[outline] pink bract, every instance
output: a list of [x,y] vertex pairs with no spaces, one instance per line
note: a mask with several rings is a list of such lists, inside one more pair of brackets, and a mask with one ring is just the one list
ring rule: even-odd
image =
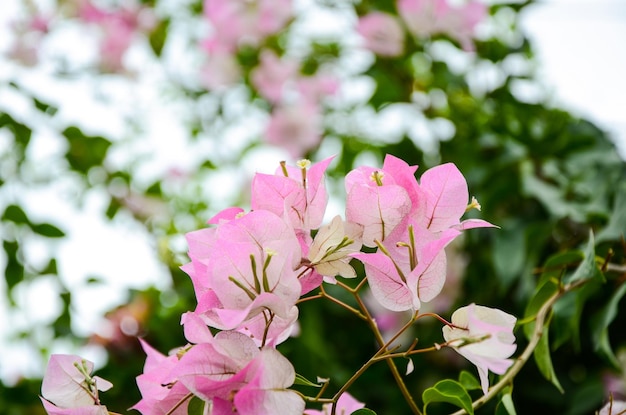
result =
[[389,14],[381,12],[372,12],[360,18],[358,22],[356,30],[364,38],[364,47],[378,55],[388,57],[393,57],[400,56],[404,50],[404,32],[397,19],[393,16]]
[[319,143],[321,139],[322,129],[322,115],[318,105],[303,100],[294,103],[284,104],[274,109],[265,132],[265,138],[268,143],[283,148],[295,159],[303,157],[309,151],[316,147]]
[[251,79],[252,83],[263,97],[273,104],[277,103],[282,100],[286,84],[293,80],[297,73],[299,64],[295,61],[287,58],[277,56],[272,50],[263,50],[260,55],[260,64],[251,73]]
[[334,157],[330,157],[322,161],[308,166],[307,161],[302,161],[301,166],[297,167],[284,166],[285,172],[280,168],[272,175],[257,173],[254,178],[252,184],[251,203],[252,209],[258,210],[260,209],[269,211],[285,219],[295,230],[309,231],[321,226],[326,208],[328,197],[324,181],[325,171]]
[[214,402],[214,414],[231,414],[234,406],[239,414],[275,414],[300,415],[304,408],[304,402],[295,392],[287,390],[295,381],[295,372],[290,362],[274,349],[270,348],[258,349],[256,344],[246,335],[236,332],[219,332],[211,343],[204,343],[196,345],[183,355],[175,371],[178,380],[197,396],[204,400]]
[[251,2],[244,0],[204,0],[204,14],[211,24],[214,32],[211,39],[216,43],[220,43],[223,50],[234,51],[242,44],[248,44],[256,46],[267,36],[276,33],[282,29],[292,17],[292,9],[291,0],[262,0]]
[[182,383],[178,381],[172,373],[178,363],[179,359],[177,355],[164,356],[153,348],[147,343],[140,339],[142,347],[147,356],[142,374],[137,377],[136,381],[142,396],[141,400],[131,408],[137,410],[143,415],[164,415],[170,413],[173,415],[187,415],[188,399],[173,412],[169,412],[178,404],[184,400],[189,391]]
[[[336,411],[337,414],[344,414],[348,415],[359,409],[365,408],[365,404],[357,400],[351,395],[345,391],[339,398],[337,402],[337,406]],[[332,404],[324,404],[321,411],[317,410],[309,410],[303,411],[305,415],[331,415]]]

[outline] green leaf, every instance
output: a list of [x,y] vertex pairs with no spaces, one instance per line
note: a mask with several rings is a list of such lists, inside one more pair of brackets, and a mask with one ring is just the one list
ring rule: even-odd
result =
[[496,408],[495,415],[517,415],[513,401],[511,393],[512,393],[511,387],[506,387],[503,391],[501,399]]
[[584,258],[575,271],[572,276],[566,279],[566,283],[570,283],[587,279],[596,279],[600,282],[605,282],[604,276],[600,271],[595,261],[595,245],[593,233],[590,230],[587,246],[584,252]]
[[550,352],[548,331],[549,321],[545,326],[543,333],[534,351],[533,355],[538,368],[544,377],[549,381],[562,393],[565,393],[557,377],[553,366]]
[[84,173],[94,166],[102,165],[111,142],[103,137],[97,136],[87,136],[78,128],[72,126],[63,131],[63,135],[67,138],[69,145],[68,151],[65,155],[72,169]]
[[609,326],[613,321],[617,315],[619,304],[622,298],[626,293],[626,284],[622,283],[620,287],[613,294],[605,307],[598,312],[591,320],[592,330],[592,340],[594,345],[594,349],[607,359],[616,369],[620,369],[620,364],[613,351],[610,343],[608,330]]
[[33,97],[32,99],[35,106],[39,111],[53,115],[58,111],[58,108]]
[[24,267],[18,258],[19,247],[19,243],[14,241],[3,241],[3,247],[6,254],[6,265],[4,274],[5,276],[5,280],[9,293],[9,298],[13,303],[13,300],[10,294],[12,290],[17,284],[23,280],[24,276]]
[[459,376],[459,383],[467,390],[480,390],[481,388],[480,383],[474,375],[467,371],[463,370]]
[[453,380],[447,379],[439,382],[432,387],[427,389],[423,393],[422,397],[424,404],[424,414],[426,414],[426,407],[433,402],[446,402],[461,408],[465,410],[469,415],[473,415],[474,411],[472,405],[472,400],[466,389],[459,383]]
[[190,415],[203,415],[204,412],[205,402],[196,396],[193,396],[190,400],[189,405],[188,403],[187,414]]
[[558,292],[559,288],[558,280],[557,282],[552,279],[546,279],[537,289],[535,293],[529,302],[526,308],[523,321],[525,324],[523,329],[526,337],[530,339],[535,327],[535,318],[539,310],[548,299]]
[[163,48],[167,39],[167,34],[170,22],[168,19],[166,19],[159,22],[159,23],[149,35],[149,42],[152,49],[157,56],[160,56]]
[[2,216],[2,220],[10,221],[19,224],[29,224],[30,222],[26,214],[20,206],[12,204],[12,205],[7,206]]
[[303,376],[299,374],[296,373],[294,384],[299,385],[315,387],[319,387],[318,388],[322,386],[322,384],[315,383],[307,379]]
[[375,415],[377,414],[373,411],[369,409],[365,408],[361,408],[351,413],[350,415]]
[[47,223],[42,223],[40,224],[36,224],[32,225],[32,229],[35,233],[51,238],[57,238],[64,237],[65,233],[54,225]]
[[617,190],[616,188],[616,195],[612,214],[610,216],[607,224],[597,236],[597,241],[598,243],[611,240],[618,241],[625,236],[624,228],[626,230],[626,183],[622,183]]

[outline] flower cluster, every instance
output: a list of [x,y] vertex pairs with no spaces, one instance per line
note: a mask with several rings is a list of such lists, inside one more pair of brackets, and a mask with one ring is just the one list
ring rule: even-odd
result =
[[[382,168],[360,167],[350,172],[344,180],[347,193],[345,219],[337,216],[324,223],[328,198],[324,177],[332,157],[312,165],[307,159],[292,167],[282,163],[274,174],[256,174],[251,184],[251,212],[235,207],[223,210],[208,221],[211,226],[187,234],[190,262],[182,267],[192,280],[197,300],[197,308],[184,314],[181,321],[188,344],[169,356],[163,355],[142,341],[147,357],[143,373],[136,378],[143,397],[133,408],[145,415],[169,413],[184,415],[191,396],[204,400],[212,414],[302,414],[305,409],[305,397],[290,388],[295,380],[295,368],[276,348],[293,333],[298,321],[298,302],[325,297],[309,293],[324,284],[341,284],[336,278],[358,278],[349,261],[358,260],[364,264],[365,274],[359,286],[367,281],[378,304],[391,312],[412,311],[415,319],[422,304],[436,298],[445,283],[446,256],[444,248],[465,229],[494,226],[480,219],[460,220],[467,209],[480,207],[474,198],[470,201],[466,180],[453,164],[439,165],[423,173],[419,182],[414,175],[418,168],[388,154]],[[487,370],[501,374],[511,365],[510,356],[515,349],[512,331],[516,318],[501,311],[473,305],[458,310],[443,331],[446,342],[478,367],[484,391],[488,389]],[[333,403],[350,411],[364,406],[343,390]],[[92,387],[78,390],[90,404],[99,403]],[[305,413],[328,413],[332,404],[326,404],[321,412],[311,409]],[[44,397],[59,406],[65,401],[55,401],[44,389]]]

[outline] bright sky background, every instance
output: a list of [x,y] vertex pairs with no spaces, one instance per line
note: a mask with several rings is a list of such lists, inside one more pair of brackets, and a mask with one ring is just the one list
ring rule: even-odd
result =
[[[626,158],[626,52],[626,0],[547,0],[526,9],[523,18],[523,23],[532,40],[538,61],[538,70],[543,83],[552,92],[555,105],[568,109],[583,117],[590,118],[609,131],[618,141],[622,157]],[[164,284],[159,278],[167,273],[156,259],[155,248],[148,242],[148,238],[138,226],[133,227],[132,221],[122,222],[113,227],[101,219],[95,220],[89,212],[98,217],[105,201],[95,193],[86,198],[84,212],[79,214],[57,199],[59,189],[51,189],[49,194],[31,195],[34,212],[55,211],[55,216],[74,217],[67,232],[71,237],[58,248],[58,254],[66,259],[58,264],[65,281],[72,287],[82,286],[77,305],[79,311],[98,309],[103,310],[122,301],[128,282],[123,279],[129,272],[145,278],[133,280],[135,285]],[[20,374],[37,375],[44,368],[36,354],[19,342],[8,344],[3,340],[11,327],[27,326],[31,319],[41,321],[60,307],[55,291],[50,289],[50,281],[43,279],[16,293],[23,304],[39,304],[27,309],[23,315],[9,314],[4,295],[0,296],[0,378],[10,381]],[[109,284],[92,289],[85,287],[82,282],[84,275],[95,275],[107,277]],[[92,114],[105,110],[77,100],[67,111],[71,114],[82,110]],[[94,321],[85,313],[85,319],[78,324],[86,331],[93,326]],[[62,87],[40,84],[34,79],[33,89],[49,88],[48,94]],[[171,150],[170,156],[182,159],[186,157],[184,147]],[[253,162],[245,168],[250,174],[255,170],[269,171]],[[183,133],[174,127],[164,135],[174,138]],[[2,97],[0,92],[0,108],[9,104],[8,97]],[[21,0],[0,0],[5,7]],[[102,125],[105,131],[116,126]],[[0,11],[0,26],[4,19]],[[98,355],[86,355],[95,360]],[[3,70],[0,59],[0,77]],[[106,296],[107,302],[98,302]],[[59,350],[68,345],[58,345]],[[0,32],[0,48],[3,41]],[[164,120],[167,114],[159,114]],[[126,248],[130,242],[132,250]]]

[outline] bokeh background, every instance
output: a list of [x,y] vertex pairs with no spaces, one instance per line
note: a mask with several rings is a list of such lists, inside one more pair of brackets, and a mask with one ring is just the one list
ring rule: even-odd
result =
[[[391,153],[420,166],[419,173],[441,162],[453,161],[467,177],[470,191],[483,205],[481,217],[502,227],[499,231],[474,230],[448,252],[451,264],[445,293],[431,308],[447,317],[458,306],[474,301],[523,316],[545,262],[554,255],[575,252],[568,269],[575,269],[593,231],[596,255],[613,264],[603,288],[563,299],[555,311],[550,339],[554,368],[564,393],[545,378],[532,360],[518,377],[512,394],[519,413],[593,414],[611,394],[625,395],[624,374],[624,281],[626,189],[626,54],[621,47],[626,36],[626,6],[619,1],[487,2],[485,14],[467,36],[453,32],[413,33],[405,28],[403,50],[396,56],[383,56],[368,49],[356,29],[358,18],[376,10],[398,15],[395,1],[295,0],[287,21],[278,31],[249,42],[243,41],[227,54],[208,44],[218,27],[199,0],[126,1],[4,0],[0,17],[0,235],[3,245],[0,264],[5,276],[0,292],[0,414],[43,414],[38,397],[41,377],[50,353],[78,353],[98,363],[99,373],[117,386],[105,395],[108,408],[122,413],[140,398],[133,379],[141,372],[144,356],[135,337],[142,336],[164,353],[185,343],[179,324],[180,314],[196,307],[191,282],[178,268],[186,262],[184,233],[200,228],[218,210],[233,205],[247,206],[248,185],[255,171],[272,172],[280,161],[336,155],[327,180],[333,193],[330,213],[342,212],[341,178],[357,165],[381,165],[384,154]],[[303,376],[333,376],[339,386],[376,348],[360,321],[327,304],[306,303],[301,306],[301,335],[280,346]],[[253,75],[270,49],[280,62],[292,61],[296,76],[315,97],[315,108],[293,105],[299,113],[265,95]],[[379,365],[350,391],[380,413],[405,413],[384,365]],[[424,388],[469,366],[445,351],[417,362],[410,384],[418,397]],[[438,325],[422,325],[416,335],[424,342],[442,341]],[[449,2],[460,9],[467,2]]]

